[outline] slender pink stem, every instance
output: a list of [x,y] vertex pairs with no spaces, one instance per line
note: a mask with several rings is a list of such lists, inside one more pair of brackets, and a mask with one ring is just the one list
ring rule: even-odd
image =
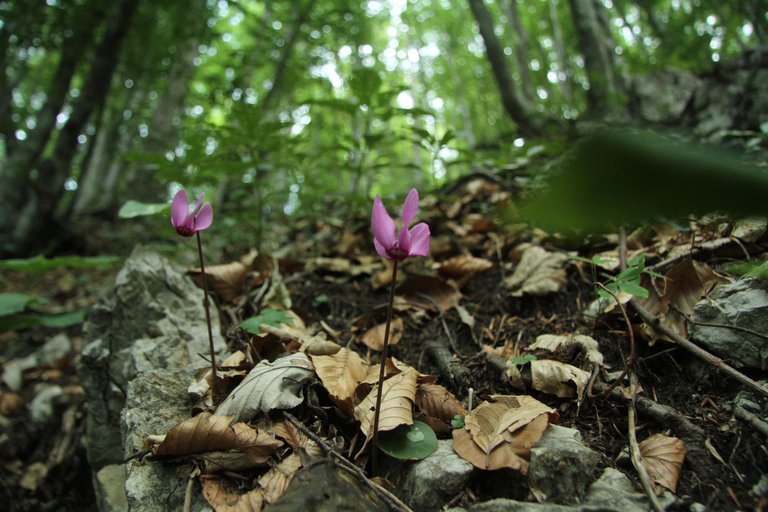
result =
[[217,367],[215,359],[214,343],[213,339],[211,318],[209,309],[210,305],[206,273],[205,270],[201,239],[199,230],[196,233],[201,272],[203,280],[204,298],[203,304],[205,310],[207,323],[212,376],[212,395],[215,403],[218,396],[218,388]]
[[394,260],[393,270],[389,296],[384,338],[382,350],[376,402],[374,416],[373,432],[372,451],[372,463],[371,467],[372,475],[376,477],[378,470],[378,444],[379,424],[383,384],[387,357],[390,328],[393,310],[394,298],[398,265],[398,260]]

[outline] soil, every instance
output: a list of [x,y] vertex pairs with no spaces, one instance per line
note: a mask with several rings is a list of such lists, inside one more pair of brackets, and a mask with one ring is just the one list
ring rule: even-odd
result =
[[[471,387],[475,403],[492,394],[529,394],[560,412],[559,424],[580,430],[586,444],[601,454],[600,469],[615,466],[637,482],[635,470],[619,456],[627,449],[627,407],[623,401],[596,396],[579,403],[574,398],[559,398],[532,390],[524,391],[513,388],[499,367],[489,363],[482,346],[523,350],[542,334],[586,334],[598,340],[609,371],[622,371],[629,351],[629,334],[619,310],[590,319],[581,312],[595,297],[595,288],[574,263],[567,264],[565,286],[554,294],[514,297],[503,283],[514,267],[515,248],[527,241],[555,250],[555,242],[526,231],[522,235],[496,223],[477,207],[498,191],[496,183],[466,184],[451,196],[462,202],[451,216],[434,208],[423,211],[435,234],[433,256],[437,262],[465,252],[492,262],[493,268],[462,278],[460,303],[476,321],[470,330],[454,307],[441,313],[431,310],[402,312],[405,333],[399,343],[390,348],[390,355],[426,373],[436,376],[466,407]],[[705,431],[707,445],[687,446],[691,456],[684,463],[677,493],[682,500],[681,511],[698,501],[712,510],[762,510],[767,500],[749,491],[768,470],[768,451],[765,439],[749,425],[733,418],[733,399],[743,387],[669,342],[650,343],[638,335],[636,372],[645,397],[674,409],[679,415]],[[51,367],[26,370],[23,388],[18,394],[2,387],[3,423],[1,427],[0,502],[10,503],[10,510],[95,510],[87,459],[77,440],[84,430],[84,413],[78,392],[65,394],[46,428],[33,427],[28,407],[40,387],[52,384],[76,386],[75,363],[82,336],[76,327],[65,331],[73,341],[73,355]],[[335,332],[337,344],[352,346],[375,363],[379,355],[359,342],[366,329],[384,320],[388,286],[371,287],[376,273],[340,271],[312,263],[312,258],[281,260],[280,270],[292,300],[292,308],[309,325],[322,321]],[[29,275],[6,273],[2,279],[3,291],[39,291],[63,306],[94,301],[113,280],[114,272],[52,272],[29,281]],[[322,256],[343,259],[358,267],[371,250],[365,218],[354,233],[338,225],[307,225],[306,231],[295,233],[286,255],[308,254],[302,245],[312,231],[319,245],[328,248]],[[40,328],[1,334],[2,357],[5,362],[31,353],[58,331]],[[228,333],[231,349],[240,349],[248,339],[234,328],[235,322],[254,312],[233,306],[263,285],[254,285],[238,298],[222,305],[222,332]],[[50,448],[62,439],[74,439],[67,458],[38,481],[29,478],[33,463],[46,463]],[[504,489],[477,480],[451,502],[460,506],[503,495]],[[400,269],[401,283],[413,275],[436,274],[426,259],[407,260]],[[468,370],[461,379],[440,365],[431,348],[439,345],[450,351],[455,364]],[[665,426],[641,412],[636,426],[639,440],[665,430]],[[587,256],[606,247],[583,242],[578,253]],[[62,427],[65,412],[74,407],[74,425],[68,432]],[[309,408],[301,408],[296,414],[309,425],[314,412]],[[629,311],[634,330],[643,322]],[[319,433],[327,433],[330,425],[325,424]]]

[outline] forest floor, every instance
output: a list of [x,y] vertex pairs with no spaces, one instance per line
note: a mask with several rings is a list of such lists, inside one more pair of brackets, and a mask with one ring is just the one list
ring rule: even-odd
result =
[[[513,201],[506,185],[479,175],[458,184],[437,203],[424,197],[419,218],[429,223],[433,235],[431,257],[408,259],[401,267],[395,314],[402,322],[398,343],[390,347],[390,356],[434,377],[466,406],[471,388],[475,405],[493,395],[530,395],[558,412],[558,424],[579,430],[586,445],[600,453],[599,469],[615,466],[637,483],[636,471],[619,457],[628,447],[627,401],[615,394],[561,397],[540,390],[514,388],[505,374],[504,362],[510,357],[524,355],[540,335],[584,334],[596,339],[605,361],[597,383],[615,378],[625,367],[630,351],[630,334],[620,308],[602,304],[607,311],[588,317],[584,311],[597,297],[594,281],[608,282],[619,271],[597,268],[572,256],[591,258],[597,253],[617,264],[619,239],[616,234],[569,242],[523,226],[504,226],[493,214],[496,207]],[[694,424],[704,436],[669,429],[669,421],[641,410],[635,428],[640,439],[662,432],[685,439],[687,452],[676,493],[683,501],[675,509],[684,510],[697,501],[712,510],[762,510],[767,500],[750,491],[768,470],[768,447],[764,436],[733,416],[733,399],[744,387],[673,343],[661,339],[649,344],[649,328],[627,302],[624,307],[632,327],[637,359],[632,367],[645,398],[673,409],[677,422]],[[0,393],[0,502],[11,504],[10,510],[89,510],[95,508],[87,462],[79,439],[84,429],[83,393],[74,371],[83,334],[75,327],[66,330],[70,348],[51,361],[42,356],[23,369],[21,387],[13,390],[5,382]],[[307,326],[316,326],[339,345],[351,347],[373,363],[379,358],[370,329],[385,321],[389,270],[373,252],[367,218],[353,223],[315,221],[295,226],[294,238],[280,257],[280,274],[296,313]],[[724,243],[700,250],[710,242],[728,238],[732,225],[722,219],[715,223],[697,222],[683,228],[659,225],[629,233],[629,255],[646,254],[646,264],[663,274],[694,251],[696,259],[721,271],[719,263],[743,256],[743,244]],[[2,291],[40,292],[58,304],[88,304],[109,290],[116,271],[58,271],[36,276],[10,272],[3,274]],[[254,348],[254,341],[236,327],[240,321],[259,312],[253,305],[265,285],[265,258],[249,262],[247,284],[220,304],[222,327],[232,350]],[[40,328],[0,335],[3,364],[35,354],[60,330]],[[450,504],[462,506],[499,496],[533,500],[526,490],[487,486],[486,479],[476,478]],[[529,248],[540,248],[540,258],[526,276],[515,273]],[[583,366],[584,358],[572,353],[548,354],[538,350],[531,355],[539,359],[551,358]],[[356,442],[347,425],[336,425],[343,434],[346,452]],[[302,407],[296,414],[310,424],[312,410]],[[747,249],[762,253],[759,239]],[[317,433],[323,437],[332,427],[325,423]],[[390,475],[396,493],[398,477]]]

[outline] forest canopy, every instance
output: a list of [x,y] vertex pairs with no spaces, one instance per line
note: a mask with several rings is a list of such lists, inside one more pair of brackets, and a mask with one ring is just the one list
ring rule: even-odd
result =
[[88,218],[113,219],[126,200],[166,204],[181,184],[213,201],[223,238],[247,248],[264,244],[265,226],[281,225],[288,218],[321,216],[335,207],[337,217],[366,208],[375,193],[391,199],[416,185],[430,190],[466,173],[508,167],[543,151],[557,151],[578,122],[612,119],[627,123],[639,117],[634,100],[649,73],[674,68],[684,77],[700,74],[768,40],[768,18],[763,0],[372,0],[361,2],[330,0],[249,1],[173,0],[158,3],[135,0],[21,0],[0,2],[0,166],[0,254],[7,256],[66,250],[61,241],[86,229]]

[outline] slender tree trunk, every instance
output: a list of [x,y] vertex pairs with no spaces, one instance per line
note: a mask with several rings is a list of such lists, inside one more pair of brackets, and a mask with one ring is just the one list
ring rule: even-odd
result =
[[614,71],[614,63],[613,54],[608,52],[609,43],[605,40],[605,36],[598,13],[592,0],[569,0],[573,20],[584,61],[589,84],[587,95],[588,110],[591,115],[602,116],[618,103],[618,88],[617,81]]
[[31,192],[21,210],[12,234],[13,252],[20,253],[27,253],[32,249],[45,244],[45,238],[52,233],[54,220],[53,215],[63,192],[63,186],[78,148],[78,137],[83,130],[93,110],[103,99],[110,89],[110,83],[119,59],[120,48],[130,25],[132,17],[139,0],[118,0],[109,18],[101,41],[96,49],[91,67],[84,81],[78,98],[67,121],[59,132],[51,155],[39,163],[35,179],[31,183]]
[[515,87],[503,50],[495,34],[493,20],[483,0],[468,0],[472,12],[478,24],[478,28],[486,46],[486,55],[489,61],[501,98],[503,107],[512,120],[516,123],[521,134],[529,136],[541,133],[541,128],[534,118],[534,112],[528,103]]
[[572,88],[572,72],[568,60],[568,55],[565,47],[562,29],[559,16],[558,7],[560,2],[552,0],[548,2],[549,8],[549,13],[558,65],[558,70],[564,74],[564,79],[560,84],[559,89],[561,92],[565,103],[568,107],[573,108],[574,104]]
[[535,102],[535,92],[530,71],[530,58],[528,50],[529,36],[527,31],[521,20],[519,13],[517,0],[508,0],[504,3],[505,13],[512,29],[510,34],[516,60],[519,77],[522,91],[527,101],[532,103]]

